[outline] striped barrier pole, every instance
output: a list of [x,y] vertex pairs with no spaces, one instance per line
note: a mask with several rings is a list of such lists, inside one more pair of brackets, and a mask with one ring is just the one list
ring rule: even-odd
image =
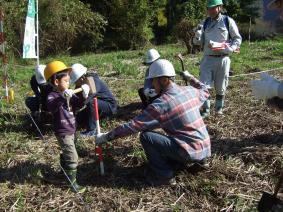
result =
[[[98,106],[97,97],[95,97],[93,101],[94,114],[97,130],[97,134],[100,134],[101,133],[99,119]],[[95,152],[98,156],[100,167],[100,172],[102,176],[105,174],[104,169],[103,157],[102,150],[101,146],[96,146],[95,148]]]

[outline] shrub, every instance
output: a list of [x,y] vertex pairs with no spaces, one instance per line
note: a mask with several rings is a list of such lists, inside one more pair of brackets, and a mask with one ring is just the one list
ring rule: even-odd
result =
[[153,37],[152,31],[150,27],[150,21],[152,13],[150,9],[149,4],[147,0],[137,0],[133,1],[127,0],[116,0],[104,1],[98,0],[96,1],[92,1],[93,9],[103,15],[107,19],[108,23],[105,35],[104,47],[111,49],[134,49],[145,46],[149,40]]
[[[100,14],[92,12],[88,5],[84,4],[78,0],[41,0],[39,3],[39,27],[40,49],[40,55],[55,54],[71,50],[76,51],[94,50],[103,39],[104,28],[107,22],[104,19]],[[1,3],[5,13],[5,22],[4,28],[7,42],[10,48],[11,49],[21,55],[24,31],[28,0],[23,1],[11,0]]]

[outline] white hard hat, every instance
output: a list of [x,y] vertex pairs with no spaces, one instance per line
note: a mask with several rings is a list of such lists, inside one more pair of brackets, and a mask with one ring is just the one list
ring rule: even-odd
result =
[[150,65],[149,70],[149,74],[147,78],[148,79],[150,79],[164,76],[169,77],[174,77],[176,75],[175,70],[172,64],[172,63],[167,60],[163,59],[159,59]]
[[44,72],[46,65],[38,65],[37,67],[36,65],[35,72],[35,77],[38,84],[42,84],[46,83],[46,80],[44,76]]
[[87,69],[86,67],[81,64],[77,63],[75,65],[74,63],[71,67],[72,70],[70,74],[70,82],[73,83],[74,83],[81,77],[86,73]]
[[160,58],[160,55],[156,49],[151,49],[147,51],[145,61],[146,64],[150,64]]

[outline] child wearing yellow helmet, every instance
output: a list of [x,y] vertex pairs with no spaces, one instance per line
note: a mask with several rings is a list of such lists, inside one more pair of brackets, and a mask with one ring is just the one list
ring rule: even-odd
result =
[[[69,102],[73,107],[77,107],[77,104],[84,102],[74,94],[73,90],[69,89],[69,83],[70,79],[69,72],[71,69],[64,64],[63,62],[59,61],[54,61],[47,64],[44,73],[46,80],[53,86],[54,90],[48,95],[47,100],[47,108],[53,115],[53,122],[54,132],[57,139],[61,148],[62,154],[60,154],[60,163],[61,167],[66,173],[68,177],[71,182],[71,188],[76,192],[84,192],[86,188],[77,184],[76,178],[78,162],[78,156],[74,142],[75,138],[76,127],[75,118],[73,113],[69,106]],[[87,97],[89,91],[89,87],[87,85],[82,87],[83,91],[84,97]]]

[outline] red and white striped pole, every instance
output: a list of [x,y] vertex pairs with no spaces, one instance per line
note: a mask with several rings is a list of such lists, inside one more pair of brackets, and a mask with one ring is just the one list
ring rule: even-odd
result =
[[3,66],[4,74],[3,81],[4,79],[5,94],[5,98],[7,103],[9,102],[8,85],[7,67],[7,58],[5,52],[5,41],[3,25],[4,18],[4,14],[2,8],[0,8],[0,55],[2,56]]
[[[93,101],[94,113],[95,120],[97,129],[97,134],[100,134],[101,133],[99,119],[98,106],[97,97],[95,97]],[[100,167],[100,172],[102,176],[105,174],[104,169],[103,157],[102,150],[101,146],[96,146],[95,151],[96,154],[98,155]]]

